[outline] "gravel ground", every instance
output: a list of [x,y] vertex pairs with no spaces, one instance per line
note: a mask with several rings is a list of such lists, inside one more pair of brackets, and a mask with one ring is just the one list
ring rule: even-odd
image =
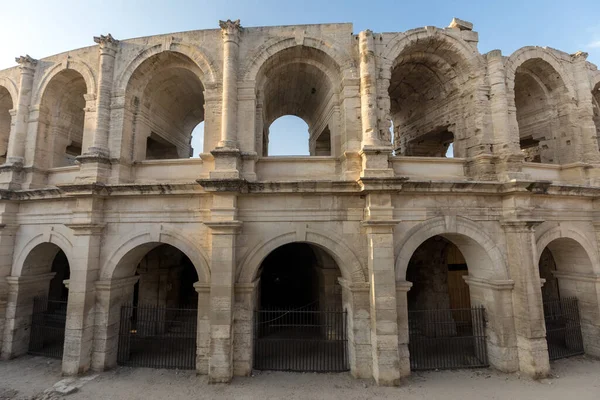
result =
[[26,356],[15,360],[0,362],[0,399],[27,400],[57,399],[78,400],[128,399],[153,400],[176,399],[283,399],[289,400],[300,399],[410,399],[446,400],[459,399],[525,399],[562,400],[572,398],[577,400],[600,399],[600,361],[581,356],[552,363],[553,377],[539,381],[534,381],[516,374],[505,374],[489,369],[445,371],[434,371],[414,374],[403,382],[402,386],[394,388],[377,387],[369,380],[356,380],[345,374],[286,373],[278,372],[256,372],[253,377],[237,378],[229,385],[208,385],[205,376],[198,376],[192,371],[137,369],[122,367],[103,373],[82,378],[72,379],[67,383],[79,387],[74,393],[64,396],[44,391],[62,380],[59,362],[39,357]]

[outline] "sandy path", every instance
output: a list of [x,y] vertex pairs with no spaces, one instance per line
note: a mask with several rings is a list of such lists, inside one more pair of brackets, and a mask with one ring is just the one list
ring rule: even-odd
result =
[[[172,399],[284,399],[288,400],[303,399],[410,399],[446,400],[459,399],[510,399],[577,400],[600,399],[600,361],[582,357],[577,357],[552,363],[554,378],[538,381],[533,381],[515,374],[505,374],[490,370],[435,371],[414,374],[398,388],[384,388],[375,386],[372,382],[352,379],[348,374],[325,374],[264,372],[248,378],[236,378],[231,385],[208,385],[204,376],[196,376],[193,371],[182,371],[122,368],[100,374],[96,379],[86,383],[75,393],[68,395],[65,399],[82,400],[125,399],[155,400]],[[42,399],[41,393],[61,379],[59,362],[36,357],[25,356],[19,359],[0,363],[0,399]]]

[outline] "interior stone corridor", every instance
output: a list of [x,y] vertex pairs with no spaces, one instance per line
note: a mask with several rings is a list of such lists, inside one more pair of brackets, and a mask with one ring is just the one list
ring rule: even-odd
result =
[[[194,369],[216,383],[251,374],[259,359],[274,358],[258,348],[259,325],[299,331],[282,313],[274,322],[259,313],[275,308],[296,312],[309,304],[316,316],[302,320],[313,334],[317,356],[328,350],[339,365],[328,367],[385,385],[399,385],[402,378],[424,365],[416,357],[437,352],[431,343],[461,343],[453,353],[476,361],[473,365],[545,378],[550,372],[556,325],[567,348],[600,358],[600,73],[583,52],[568,54],[552,48],[527,46],[505,56],[499,49],[480,54],[473,23],[454,18],[447,28],[425,27],[402,32],[358,32],[349,23],[245,28],[238,21],[219,21],[219,28],[119,40],[109,34],[95,37],[90,46],[39,59],[27,55],[16,58],[17,66],[0,71],[0,347],[4,361],[40,349],[39,329],[58,331],[64,375],[111,369],[161,347],[152,357],[170,367]],[[308,156],[270,156],[269,137],[274,120],[291,114],[308,125]],[[203,128],[203,149],[193,149],[191,137]],[[420,315],[436,315],[435,324]]]

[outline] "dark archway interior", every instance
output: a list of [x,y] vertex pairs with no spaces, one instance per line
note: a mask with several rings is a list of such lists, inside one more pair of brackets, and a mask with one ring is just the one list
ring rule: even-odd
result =
[[68,288],[65,286],[64,281],[70,279],[70,270],[68,261],[65,253],[61,249],[56,255],[52,263],[52,267],[51,272],[55,273],[55,274],[50,283],[48,299],[52,301],[60,300],[61,301],[66,301],[68,296]]
[[267,256],[262,265],[260,301],[261,308],[265,309],[274,308],[297,308],[310,305],[316,305],[319,299],[318,292],[318,278],[316,269],[317,259],[310,245],[302,243],[291,243],[277,249]]
[[407,280],[414,284],[408,294],[408,310],[441,310],[470,308],[470,300],[469,289],[463,277],[468,274],[467,264],[460,250],[451,242],[440,236],[434,236],[419,246],[410,260],[407,272]]
[[556,269],[556,263],[552,254],[548,248],[545,248],[540,257],[539,266],[540,278],[545,280],[542,287],[542,298],[544,302],[556,300],[560,300],[560,294],[558,280],[553,273]]

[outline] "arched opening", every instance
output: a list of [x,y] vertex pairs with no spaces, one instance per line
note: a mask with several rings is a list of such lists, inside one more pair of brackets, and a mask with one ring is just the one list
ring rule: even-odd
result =
[[470,367],[482,367],[488,365],[482,308],[472,308],[469,287],[464,279],[468,274],[467,262],[458,247],[442,236],[433,236],[422,243],[413,254],[408,265],[406,277],[413,285],[407,295],[409,334],[409,346],[411,369],[418,370]]
[[596,135],[598,143],[600,143],[600,81],[595,87],[592,92],[593,112],[593,119],[595,124],[596,130]]
[[[263,156],[272,155],[273,148],[270,136],[276,129],[281,131],[280,135],[295,144],[300,144],[302,139],[291,138],[290,119],[286,119],[280,126],[272,124],[282,116],[295,116],[303,120],[308,126],[308,134],[309,152],[310,156],[319,155],[334,155],[340,152],[339,114],[337,110],[338,96],[336,88],[340,83],[340,71],[335,62],[325,52],[306,46],[296,46],[281,51],[269,58],[262,66],[258,74],[257,83],[258,127],[259,142],[263,143],[257,151]],[[305,155],[297,149],[306,148],[306,145],[290,147],[296,151],[291,155]]]
[[[547,62],[537,58],[527,60],[516,69],[514,84],[516,115],[519,131],[519,137],[521,149],[525,157],[525,161],[547,163],[561,163],[561,157],[568,159],[572,137],[568,122],[569,106],[570,102],[565,85],[559,73]],[[562,156],[561,152],[566,152]]]
[[188,158],[204,150],[192,148],[198,136],[203,136],[204,106],[204,86],[201,80],[203,75],[198,66],[188,57],[177,52],[165,51],[146,59],[133,73],[128,83],[126,91],[122,152],[129,158],[133,155],[133,161]]
[[192,369],[196,368],[196,348],[198,296],[194,284],[198,279],[197,270],[189,258],[177,248],[167,244],[150,243],[135,248],[125,255],[117,267],[115,274],[127,276],[137,276],[137,282],[131,281],[131,286],[123,288],[119,303],[114,306],[120,308],[120,323],[118,327],[118,347],[117,362],[122,365],[142,367]]
[[44,243],[35,247],[25,259],[21,276],[37,277],[44,278],[39,280],[35,287],[27,288],[28,292],[22,296],[30,298],[31,302],[23,312],[31,317],[31,329],[29,333],[27,348],[29,354],[62,359],[64,346],[68,296],[68,286],[70,275],[70,267],[66,254],[57,246],[51,243]]
[[396,155],[434,157],[446,157],[450,146],[453,150],[452,157],[466,157],[468,144],[461,138],[465,138],[466,122],[464,110],[468,105],[463,90],[468,68],[466,62],[448,41],[432,38],[425,38],[410,45],[403,49],[394,62],[388,91],[390,99],[390,113],[392,118],[394,143]]
[[264,153],[273,156],[306,156],[310,155],[309,144],[309,138],[310,136],[308,124],[300,118],[292,115],[288,115],[277,118],[269,127],[269,134],[264,139]]
[[583,246],[575,240],[570,238],[560,238],[552,241],[542,251],[539,258],[539,271],[542,282],[542,296],[546,329],[546,336],[550,360],[554,360],[580,354],[587,353],[596,356],[600,355],[600,346],[597,339],[600,334],[600,308],[591,260]]
[[6,87],[0,86],[0,163],[2,164],[6,162],[6,158],[11,127],[11,115],[10,113],[13,108],[13,101],[11,96]]
[[85,112],[86,102],[85,96],[88,90],[83,76],[74,70],[66,69],[55,75],[48,84],[41,98],[38,124],[37,147],[36,155],[38,164],[48,168],[74,165],[76,157],[82,154],[82,149],[84,138]]
[[334,259],[324,250],[319,247],[305,243],[290,243],[277,248],[264,259],[258,272],[260,280],[257,296],[257,310],[254,317],[254,368],[264,370],[283,370],[323,372],[348,370],[346,327],[346,315],[342,309],[342,295],[338,280],[341,273]]

